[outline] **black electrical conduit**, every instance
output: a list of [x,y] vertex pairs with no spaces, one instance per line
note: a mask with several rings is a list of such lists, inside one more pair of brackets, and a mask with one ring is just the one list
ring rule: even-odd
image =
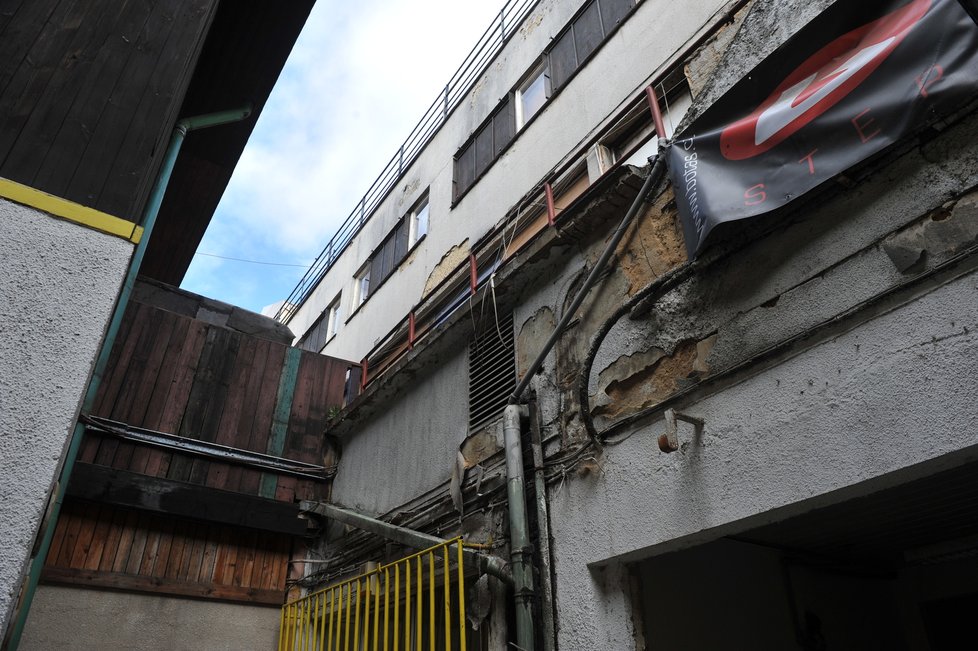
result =
[[528,369],[508,400],[509,404],[518,404],[533,377],[542,365],[545,359],[584,300],[588,292],[600,276],[626,231],[640,210],[642,204],[663,179],[666,171],[664,150],[666,142],[660,138],[658,150],[650,171],[639,192],[608,242],[604,250],[571,303],[565,310],[560,320],[540,352]]
[[590,377],[597,354],[607,335],[623,316],[645,305],[649,305],[688,279],[704,265],[696,261],[689,261],[673,269],[658,277],[639,291],[616,309],[614,313],[603,322],[593,337],[584,359],[578,382],[578,397],[580,404],[581,419],[591,440],[601,446],[601,434],[597,431],[590,409]]

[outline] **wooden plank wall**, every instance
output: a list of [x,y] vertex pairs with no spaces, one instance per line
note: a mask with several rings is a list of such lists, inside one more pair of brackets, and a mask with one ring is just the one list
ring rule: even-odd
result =
[[[131,425],[322,465],[324,450],[323,426],[330,408],[342,404],[345,375],[351,363],[303,351],[134,301],[127,310],[92,413]],[[88,501],[68,500],[56,528],[55,543],[46,561],[45,581],[264,603],[282,603],[290,553],[305,556],[304,542],[284,534],[198,521]],[[326,481],[300,480],[88,433],[82,443],[80,462],[232,492],[284,501],[328,498]],[[287,416],[287,428],[280,438],[273,437],[275,409]],[[297,361],[293,392],[282,373]]]
[[[126,314],[91,415],[99,416],[141,427],[321,465],[323,461],[323,427],[330,407],[341,405],[348,362],[293,349],[290,355],[299,355],[298,371],[288,416],[288,427],[282,451],[270,450],[273,414],[280,400],[288,400],[288,395],[278,395],[288,347],[179,315],[149,305],[133,302]],[[110,436],[89,435],[83,443],[79,461],[251,495],[260,495],[261,471],[124,442]],[[274,489],[269,496],[282,501],[324,498],[323,483],[266,474]]]
[[93,503],[73,501],[65,503],[42,576],[45,582],[105,587],[126,590],[158,592],[185,596],[257,603],[281,604],[285,593],[287,568],[293,541],[287,536],[165,516]]
[[0,176],[129,220],[137,220],[188,85],[191,74],[218,4],[217,0],[161,0],[157,2],[106,0],[0,0]]

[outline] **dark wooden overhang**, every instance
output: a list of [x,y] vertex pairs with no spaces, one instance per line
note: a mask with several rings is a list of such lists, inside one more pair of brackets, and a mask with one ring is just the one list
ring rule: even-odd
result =
[[208,35],[179,113],[180,118],[233,108],[249,103],[253,106],[252,116],[244,122],[193,132],[187,137],[174,170],[142,268],[144,275],[172,285],[180,284],[226,187],[248,139],[313,5],[315,0],[235,0],[221,2]]

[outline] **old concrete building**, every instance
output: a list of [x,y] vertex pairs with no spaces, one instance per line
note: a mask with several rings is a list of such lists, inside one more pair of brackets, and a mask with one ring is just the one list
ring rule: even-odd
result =
[[[0,644],[3,648],[74,649],[152,648],[189,648],[207,628],[239,619],[237,632],[266,631],[269,645],[277,628],[277,609],[236,607],[213,600],[205,605],[161,590],[149,597],[144,582],[140,594],[103,591],[104,583],[78,581],[71,587],[38,586],[85,431],[78,417],[90,415],[137,275],[179,285],[272,87],[312,6],[311,0],[282,5],[261,0],[237,3],[208,0],[143,2],[15,0],[0,7],[0,279],[4,304],[0,314],[0,413]],[[32,598],[40,592],[43,604],[31,621],[32,633],[22,639]],[[190,612],[198,628],[172,626]],[[96,552],[90,536],[78,551]],[[146,637],[150,630],[167,631],[167,636]]]
[[[409,553],[410,536],[380,524],[367,534],[357,514],[438,537],[482,544],[479,554],[508,560],[515,587],[465,561],[467,624],[448,625],[460,608],[449,605],[438,620],[476,648],[681,649],[957,648],[976,598],[978,367],[978,193],[978,89],[967,80],[950,108],[925,104],[972,68],[975,3],[950,0],[860,3],[858,18],[898,35],[859,47],[837,38],[832,21],[854,3],[787,0],[543,0],[509,3],[280,312],[302,348],[360,362],[361,395],[326,424],[325,436],[339,457],[328,504],[304,503],[309,517],[323,526],[318,552],[298,583],[313,596],[285,611],[285,646],[334,631],[335,602],[377,594],[381,576],[369,569]],[[784,205],[751,219],[720,224],[701,248],[694,245],[673,183],[645,185],[659,138],[679,134],[671,148],[689,145],[703,116],[780,64],[780,80],[807,69],[805,86],[755,87],[751,105],[782,130],[809,108],[873,65],[902,38],[939,12],[955,14],[938,41],[963,39],[965,52],[909,63],[899,91],[929,112],[879,149],[801,191],[775,198]],[[433,635],[435,586],[418,556],[416,604],[401,585],[394,606],[362,611],[365,621],[392,613],[419,643]],[[844,117],[830,135],[857,147],[893,126],[869,104]],[[813,114],[781,150],[812,177],[823,159],[797,142],[830,122]],[[815,51],[841,41],[823,72],[800,64]],[[768,179],[746,179],[743,200],[748,206],[774,187]],[[336,591],[315,592],[362,571],[369,578]],[[815,46],[801,58],[789,48],[802,35]],[[730,179],[700,177],[701,188]]]

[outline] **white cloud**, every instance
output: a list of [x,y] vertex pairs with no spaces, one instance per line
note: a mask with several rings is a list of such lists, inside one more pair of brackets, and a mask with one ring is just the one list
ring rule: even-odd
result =
[[[310,263],[350,212],[497,13],[502,0],[463,3],[444,0],[363,0],[357,3],[321,2],[315,7],[245,151],[200,250],[240,258],[280,262]],[[183,286],[254,310],[285,296],[301,275],[301,269],[271,274],[268,268],[197,256]],[[271,279],[286,285],[270,287]]]

